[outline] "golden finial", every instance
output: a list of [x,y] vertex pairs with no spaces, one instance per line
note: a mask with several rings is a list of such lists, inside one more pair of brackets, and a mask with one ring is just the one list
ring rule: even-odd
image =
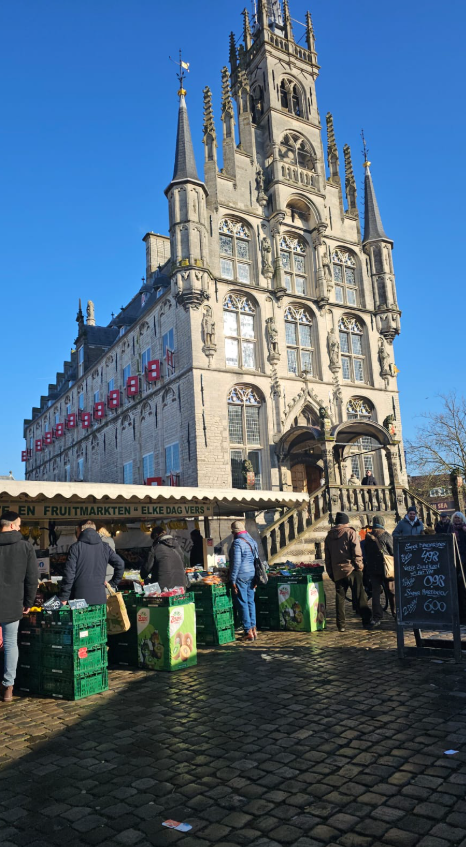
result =
[[179,51],[179,61],[176,61],[169,57],[179,68],[179,73],[177,73],[177,77],[179,81],[180,87],[178,91],[178,97],[186,96],[187,92],[184,88],[183,84],[185,76],[185,71],[189,72],[189,63],[182,60],[181,48]]

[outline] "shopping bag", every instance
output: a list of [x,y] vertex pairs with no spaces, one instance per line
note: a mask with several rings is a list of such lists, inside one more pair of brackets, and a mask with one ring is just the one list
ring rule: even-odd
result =
[[393,580],[395,578],[394,565],[394,557],[387,553],[383,553],[384,567],[384,575],[385,579],[389,580]]
[[131,625],[123,597],[120,593],[116,593],[108,583],[107,588],[110,593],[107,597],[107,635],[114,635],[129,631]]

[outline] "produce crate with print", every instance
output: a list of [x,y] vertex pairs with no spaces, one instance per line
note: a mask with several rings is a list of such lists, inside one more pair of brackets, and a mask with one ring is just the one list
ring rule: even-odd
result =
[[78,648],[72,652],[65,652],[54,650],[42,650],[42,671],[48,675],[55,674],[68,679],[78,676],[93,674],[103,670],[107,667],[107,650],[106,645],[102,645],[89,649],[85,647]]
[[72,625],[83,629],[106,620],[106,605],[92,605],[85,608],[73,610],[66,606],[56,610],[43,610],[43,622],[45,627],[62,626],[67,626]]
[[173,606],[147,605],[138,608],[137,619],[138,643],[138,666],[146,669],[161,671],[174,671],[183,669],[197,664],[196,633],[196,616],[194,602],[186,605]]
[[212,631],[208,630],[204,630],[198,633],[197,640],[199,646],[217,646],[229,643],[235,641],[235,635],[234,624],[225,629]]
[[108,673],[106,669],[102,669],[97,673],[87,676],[83,676],[72,678],[66,678],[52,673],[44,672],[42,676],[42,693],[46,696],[59,699],[74,700],[79,700],[84,698],[104,691],[108,689]]
[[[141,602],[145,605],[164,607],[169,607],[187,605],[194,602],[191,592],[183,595],[173,595],[165,597],[147,597]],[[141,606],[141,603],[137,604]]]
[[106,642],[107,635],[106,622],[102,622],[84,629],[72,625],[44,628],[42,635],[42,645],[44,649],[61,650],[71,652],[80,647],[91,647],[98,646]]
[[326,607],[324,587],[322,581],[304,580],[292,581],[281,582],[277,587],[280,617],[280,629],[311,632],[326,629]]
[[278,608],[272,610],[261,605],[256,608],[257,629],[262,630],[280,630],[280,618]]

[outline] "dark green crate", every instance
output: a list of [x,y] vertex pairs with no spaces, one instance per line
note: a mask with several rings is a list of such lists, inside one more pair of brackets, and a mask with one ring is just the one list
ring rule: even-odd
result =
[[18,665],[14,686],[15,692],[23,694],[42,694],[42,677],[40,673],[31,673],[25,669],[21,669]]
[[98,646],[106,642],[107,636],[106,622],[102,622],[81,630],[72,626],[63,626],[44,628],[42,638],[42,644],[44,649],[50,649],[71,652],[81,647],[93,647]]
[[95,624],[100,623],[106,620],[106,605],[92,605],[82,609],[73,610],[68,606],[64,606],[60,609],[54,610],[43,610],[43,622],[45,627],[64,626],[68,626],[72,625],[75,627],[86,628]]
[[94,674],[100,671],[107,666],[107,649],[106,644],[87,650],[87,656],[79,657],[79,648],[72,652],[65,652],[54,650],[42,651],[42,668],[43,672],[48,674],[53,673],[68,678],[73,678],[74,676]]
[[145,596],[141,593],[138,593],[134,591],[121,591],[125,605],[128,610],[133,608],[136,609],[141,600]]
[[223,584],[219,584],[207,585],[203,583],[192,583],[189,590],[195,593],[200,593],[209,594],[217,596],[227,594],[230,590],[227,585]]
[[190,593],[183,595],[176,595],[165,597],[150,597],[144,598],[143,602],[138,604],[138,606],[142,605],[147,606],[177,606],[186,605],[194,602],[194,596]]
[[42,693],[47,696],[59,699],[74,700],[78,700],[104,691],[108,689],[108,673],[105,668],[96,674],[68,679],[53,674],[43,673],[42,678]]
[[233,608],[210,614],[196,614],[196,630],[197,632],[206,630],[209,631],[225,629],[233,625],[234,621]]
[[236,641],[235,640],[235,632],[233,624],[225,630],[211,631],[206,630],[201,632],[196,632],[196,638],[198,646],[216,646]]
[[224,610],[230,609],[232,604],[232,600],[230,595],[214,595],[198,594],[194,593],[194,598],[196,613],[211,613],[214,611],[218,612]]
[[121,648],[133,648],[137,650],[138,642],[138,637],[136,627],[134,627],[124,633],[108,636],[107,644],[111,650]]
[[108,652],[108,661],[110,665],[115,665],[125,667],[138,667],[138,650],[137,645],[135,646],[114,648],[110,648]]
[[36,628],[41,627],[42,623],[43,615],[42,611],[37,612],[30,612],[21,619],[19,626],[19,631],[28,630],[32,627],[32,628]]
[[42,642],[42,629],[35,630],[29,629],[18,633],[18,645],[20,652],[23,650],[30,652],[38,652],[41,650]]

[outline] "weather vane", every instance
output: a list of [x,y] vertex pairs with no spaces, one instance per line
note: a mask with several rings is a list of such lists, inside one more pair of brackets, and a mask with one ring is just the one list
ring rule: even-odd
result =
[[170,60],[174,62],[179,68],[179,73],[177,73],[177,77],[180,85],[180,88],[177,95],[181,96],[186,94],[183,84],[185,77],[185,72],[189,72],[189,63],[182,60],[182,52],[180,48],[179,53],[179,61],[174,60],[171,56],[169,56]]
[[361,136],[363,144],[363,154],[364,160],[363,167],[367,168],[371,164],[368,160],[368,155],[369,149],[368,149],[364,133],[364,130],[361,130]]

